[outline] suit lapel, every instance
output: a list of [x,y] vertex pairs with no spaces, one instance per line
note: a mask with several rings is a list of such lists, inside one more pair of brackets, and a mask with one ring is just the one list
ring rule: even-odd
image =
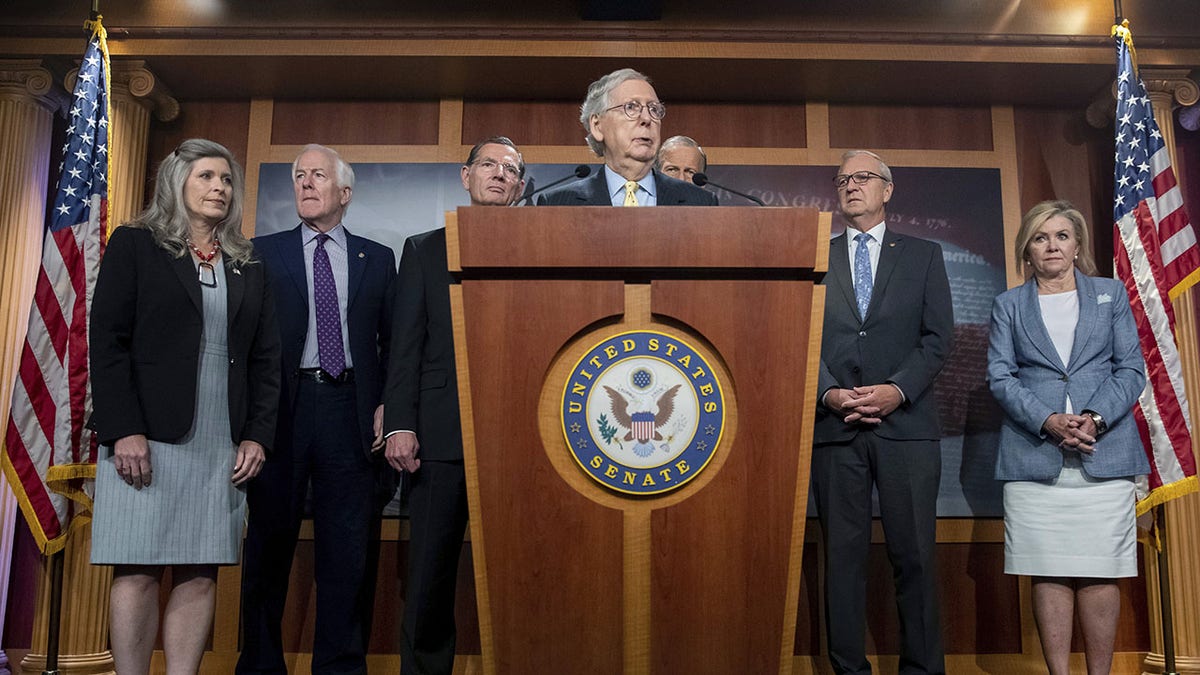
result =
[[366,249],[365,240],[351,234],[348,230],[344,228],[346,234],[348,282],[347,322],[349,318],[350,309],[353,305],[367,265],[368,255]]
[[[829,273],[832,277],[835,285],[840,290],[844,300],[851,309],[852,314],[858,316],[857,300],[854,293],[853,284],[848,259],[848,230],[841,235],[830,240]],[[859,317],[861,323],[862,317]]]
[[303,299],[303,306],[307,307],[308,299],[308,284],[304,258],[303,237],[301,229],[305,226],[301,224],[292,231],[294,235],[288,236],[281,247],[279,256],[286,271],[297,291]]
[[202,302],[196,267],[190,252],[183,256],[172,259],[170,265],[184,288],[195,309],[202,314]]
[[904,237],[896,234],[885,228],[884,239],[881,243],[880,257],[873,280],[872,294],[867,313],[870,317],[881,303],[889,280],[903,254],[905,243]]
[[240,265],[226,255],[222,255],[225,271],[225,281],[227,285],[227,308],[228,326],[231,330],[235,324],[235,320],[244,296],[245,282],[241,272]]
[[1036,281],[1031,278],[1021,288],[1019,299],[1019,310],[1022,317],[1021,326],[1027,340],[1031,344],[1041,353],[1046,362],[1055,366],[1065,373],[1066,367],[1062,360],[1049,335],[1042,316],[1041,307],[1038,297]]
[[667,206],[685,204],[687,200],[685,195],[675,190],[675,185],[667,181],[663,180],[661,175],[656,171],[652,171],[654,177],[657,194],[656,199],[658,205],[663,205]]
[[1073,344],[1068,366],[1071,367],[1081,362],[1081,355],[1096,326],[1098,315],[1098,307],[1095,286],[1090,278],[1076,270],[1075,273],[1078,303],[1079,307],[1079,315],[1075,330]]
[[588,205],[607,206],[611,206],[612,202],[607,189],[607,181],[605,175],[605,169],[602,165],[594,177],[589,179],[588,188],[588,194],[585,195],[581,194],[577,196]]

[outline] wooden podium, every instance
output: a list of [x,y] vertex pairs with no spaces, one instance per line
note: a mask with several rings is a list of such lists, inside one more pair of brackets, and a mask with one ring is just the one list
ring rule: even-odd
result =
[[[790,673],[792,669],[824,293],[815,283],[827,267],[830,215],[802,208],[607,207],[463,208],[447,215],[448,263],[462,281],[451,289],[483,664],[485,674],[619,674]],[[640,340],[639,349],[660,349],[627,382],[585,390],[596,373]],[[640,414],[659,428],[637,427],[617,402],[642,387],[657,397],[658,406]],[[670,378],[697,385],[700,401],[682,401],[690,386],[650,388]],[[634,469],[676,446],[689,448],[660,467]],[[608,426],[589,436],[593,407],[598,405]],[[577,398],[590,406],[571,422],[565,421]],[[613,457],[632,457],[628,467]]]

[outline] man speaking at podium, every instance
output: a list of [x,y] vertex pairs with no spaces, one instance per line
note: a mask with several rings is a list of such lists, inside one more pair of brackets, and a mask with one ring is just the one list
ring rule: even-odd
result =
[[653,169],[661,137],[661,125],[667,111],[646,76],[632,69],[621,69],[604,76],[591,84],[581,110],[580,122],[585,130],[587,143],[596,154],[604,159],[605,166],[591,177],[545,192],[538,197],[537,205],[568,206],[594,206],[717,205],[716,197],[703,189],[665,175]]
[[[405,242],[395,288],[391,359],[384,396],[384,427],[387,431],[385,458],[398,471],[407,472],[406,491],[411,529],[401,633],[401,675],[450,675],[453,669],[456,636],[454,610],[458,564],[468,517],[468,512],[449,288],[454,281],[448,270],[445,227],[410,237]],[[519,151],[508,137],[491,137],[474,146],[461,170],[461,180],[473,206],[508,206],[523,192],[525,167]]]

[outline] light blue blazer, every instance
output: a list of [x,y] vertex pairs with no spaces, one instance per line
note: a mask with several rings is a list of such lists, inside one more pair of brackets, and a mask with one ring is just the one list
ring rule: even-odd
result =
[[1144,363],[1125,286],[1116,280],[1087,276],[1076,270],[1075,275],[1079,301],[1079,316],[1069,363],[1063,364],[1043,322],[1035,279],[999,295],[993,303],[988,354],[988,378],[991,391],[1006,414],[1001,430],[995,478],[999,480],[1046,480],[1058,477],[1063,463],[1063,451],[1042,430],[1043,422],[1053,413],[1064,412],[1068,394],[1076,414],[1085,409],[1101,414],[1109,428],[1096,442],[1094,453],[1080,453],[1085,472],[1096,479],[1143,475],[1150,470],[1131,411],[1145,384]]

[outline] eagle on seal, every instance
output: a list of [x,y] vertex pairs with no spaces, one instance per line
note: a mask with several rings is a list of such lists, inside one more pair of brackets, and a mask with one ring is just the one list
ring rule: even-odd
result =
[[624,437],[625,441],[636,440],[633,450],[639,457],[649,456],[653,450],[652,440],[662,440],[663,436],[658,430],[667,424],[673,414],[676,396],[681,385],[676,384],[664,392],[656,401],[657,414],[649,410],[630,413],[628,400],[618,391],[606,385],[603,388],[610,397],[612,413],[618,423],[629,430]]

